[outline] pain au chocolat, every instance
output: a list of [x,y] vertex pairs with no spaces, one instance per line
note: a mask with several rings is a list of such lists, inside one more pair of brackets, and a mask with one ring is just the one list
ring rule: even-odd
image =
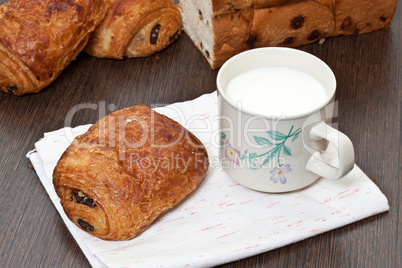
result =
[[172,0],[110,0],[111,6],[102,22],[91,35],[90,39],[84,51],[93,56],[101,58],[110,58],[121,59],[124,57],[144,57],[152,55],[165,48],[178,38],[181,33],[182,22],[180,13]]
[[55,80],[62,71],[85,47],[91,34],[102,20],[106,13],[109,5],[109,0],[73,0],[69,1],[49,0],[12,0],[0,6],[0,90],[11,94],[20,95],[38,92]]
[[75,223],[78,227],[96,237],[107,240],[127,240],[133,238],[145,230],[157,217],[177,204],[199,186],[207,171],[209,165],[207,151],[201,142],[189,131],[173,120],[152,110],[145,106],[136,106],[116,111],[103,118],[93,125],[85,134],[76,137],[72,143],[63,154],[58,162],[53,174],[53,183],[64,210],[70,220]]
[[20,95],[39,92],[55,80],[60,74],[77,56],[82,50],[95,57],[121,59],[125,57],[146,57],[164,49],[178,38],[181,33],[181,15],[172,0],[12,0],[0,6],[0,90],[15,95]]

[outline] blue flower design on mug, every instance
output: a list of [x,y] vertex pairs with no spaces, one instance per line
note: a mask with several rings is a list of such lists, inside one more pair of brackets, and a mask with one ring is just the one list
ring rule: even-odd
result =
[[272,170],[270,172],[271,176],[270,180],[276,183],[279,181],[283,184],[287,183],[287,179],[285,175],[284,174],[292,171],[291,167],[290,169],[290,164],[285,164],[287,165],[282,165],[278,167],[276,167]]

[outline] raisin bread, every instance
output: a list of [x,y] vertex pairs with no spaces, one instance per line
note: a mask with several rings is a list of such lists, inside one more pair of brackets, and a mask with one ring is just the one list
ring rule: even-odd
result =
[[329,36],[360,34],[369,32],[390,26],[397,4],[397,0],[363,0],[359,1],[347,0],[236,0],[232,1],[224,0],[197,1],[193,0],[180,0],[179,8],[182,15],[184,30],[208,61],[212,68],[218,68],[229,58],[240,52],[257,47],[272,46],[281,46],[294,47],[322,40]]

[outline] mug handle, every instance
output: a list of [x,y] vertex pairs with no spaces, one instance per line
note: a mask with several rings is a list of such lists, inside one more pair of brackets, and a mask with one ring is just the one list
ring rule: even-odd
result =
[[338,179],[342,177],[353,168],[355,159],[354,149],[353,145],[351,141],[346,135],[339,131],[331,127],[322,121],[317,124],[311,128],[309,135],[310,139],[314,141],[318,141],[323,139],[328,141],[332,143],[338,151],[339,161],[339,167],[334,167],[323,161],[321,157],[319,152],[315,151],[308,161],[306,165],[307,170],[327,179]]

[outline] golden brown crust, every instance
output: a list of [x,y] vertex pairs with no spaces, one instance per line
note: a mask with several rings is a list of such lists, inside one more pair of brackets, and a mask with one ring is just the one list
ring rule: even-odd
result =
[[143,57],[151,55],[163,49],[176,40],[181,32],[181,15],[172,0],[112,0],[112,4],[105,18],[96,30],[92,35],[85,51],[91,55],[97,57],[122,59],[124,56],[129,57]]
[[364,0],[360,1],[348,0],[238,0],[234,1],[220,0],[211,0],[212,8],[212,31],[214,36],[213,53],[206,51],[200,44],[194,43],[207,59],[212,68],[218,68],[231,57],[246,50],[259,47],[276,46],[296,47],[302,45],[322,40],[331,36],[361,34],[388,27],[393,17],[397,4],[397,0]]
[[256,9],[272,7],[272,6],[288,4],[296,2],[301,2],[306,0],[211,0],[212,9],[213,17],[229,13],[232,13],[241,10],[251,8],[256,8]]
[[192,134],[176,122],[151,110],[145,106],[136,106],[117,111],[100,120],[89,129],[87,133],[76,138],[60,159],[54,171],[53,178],[53,183],[62,205],[67,215],[75,224],[89,233],[102,239],[111,240],[125,240],[133,238],[146,229],[160,214],[173,207],[198,186],[206,174],[208,167],[208,155],[202,143]]
[[[278,46],[294,47],[314,42],[327,37],[333,34],[335,27],[335,22],[333,18],[333,11],[331,7],[332,0],[319,0],[322,2],[312,1],[308,1],[290,4],[285,7],[277,6],[270,8],[260,9],[256,9],[254,15],[253,26],[250,35],[254,37],[254,43],[249,45],[253,47]],[[260,25],[266,25],[262,28]]]
[[91,33],[100,22],[107,10],[108,0],[68,0],[64,1],[54,0],[13,0],[0,6],[0,67],[0,90],[18,95],[38,92],[52,82],[60,73],[77,55],[85,46]]
[[241,51],[244,51],[250,48],[249,43],[250,34],[252,27],[252,22],[254,18],[254,9],[245,9],[234,13],[226,14],[213,18],[214,36],[215,40],[214,52],[215,58],[213,61],[213,68],[221,66],[227,59]]
[[334,0],[335,10],[336,28],[333,35],[354,35],[361,34],[389,27],[391,23],[397,5],[397,1],[389,0],[375,1],[377,0],[363,0],[359,1],[351,0]]

